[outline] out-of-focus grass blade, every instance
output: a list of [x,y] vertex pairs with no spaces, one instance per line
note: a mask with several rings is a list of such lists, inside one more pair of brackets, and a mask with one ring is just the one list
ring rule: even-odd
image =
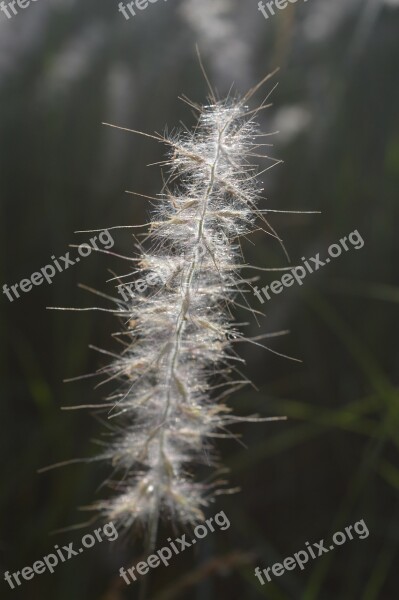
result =
[[338,279],[328,280],[325,286],[329,292],[358,296],[383,301],[399,303],[399,287],[384,284],[374,283],[364,283]]

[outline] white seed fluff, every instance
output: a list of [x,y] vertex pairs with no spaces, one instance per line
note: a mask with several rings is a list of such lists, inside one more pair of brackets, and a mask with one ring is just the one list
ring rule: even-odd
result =
[[230,310],[246,282],[239,274],[243,261],[238,238],[252,231],[258,214],[256,204],[261,191],[251,159],[260,144],[253,112],[248,111],[244,101],[228,100],[202,107],[196,128],[191,132],[183,132],[166,140],[170,148],[169,156],[170,178],[162,193],[140,256],[136,273],[153,283],[146,292],[126,301],[119,300],[117,312],[127,315],[124,334],[126,348],[119,358],[108,367],[108,374],[121,384],[113,398],[118,400],[110,415],[118,419],[115,439],[102,455],[115,468],[112,486],[117,492],[113,498],[95,504],[107,518],[126,528],[139,521],[153,528],[160,514],[184,524],[193,523],[203,518],[202,510],[213,497],[213,487],[194,480],[193,466],[197,463],[216,465],[210,438],[228,433],[226,428],[236,421],[222,400],[242,382],[237,380],[235,365],[242,360],[234,353],[232,342],[244,337],[234,325]]

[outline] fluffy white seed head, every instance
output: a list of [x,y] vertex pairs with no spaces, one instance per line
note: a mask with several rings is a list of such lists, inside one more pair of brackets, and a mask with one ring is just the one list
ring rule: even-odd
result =
[[127,528],[137,521],[152,523],[161,514],[185,523],[192,523],[203,517],[202,510],[212,498],[212,488],[194,480],[195,464],[216,465],[211,439],[225,433],[234,418],[222,401],[235,384],[235,361],[239,360],[232,350],[232,340],[237,340],[241,334],[236,330],[229,310],[244,281],[239,274],[242,259],[238,238],[252,230],[256,216],[256,202],[260,192],[250,158],[258,146],[254,121],[243,102],[226,101],[203,107],[193,133],[183,132],[169,139],[170,179],[161,196],[152,220],[136,273],[146,278],[148,289],[127,302],[120,302],[119,309],[127,312],[124,337],[127,342],[123,353],[109,368],[109,373],[118,383],[115,408],[110,415],[118,424],[114,440],[102,455],[113,465],[115,497],[96,505],[112,520]]

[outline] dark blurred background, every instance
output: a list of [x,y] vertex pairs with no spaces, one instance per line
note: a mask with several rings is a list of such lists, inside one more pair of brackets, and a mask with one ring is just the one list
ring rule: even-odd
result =
[[[239,415],[286,416],[288,420],[236,427],[247,449],[233,441],[218,444],[223,463],[231,469],[230,482],[242,491],[234,496],[220,497],[208,515],[223,509],[232,523],[229,530],[211,535],[166,568],[154,570],[148,597],[152,600],[186,599],[205,600],[233,599],[390,600],[398,597],[399,487],[398,301],[399,76],[399,1],[391,0],[300,0],[266,20],[257,9],[257,0],[160,0],[127,21],[118,10],[118,0],[39,0],[9,19],[0,12],[1,286],[17,283],[90,236],[74,231],[145,222],[150,213],[147,201],[124,193],[127,189],[154,196],[163,185],[160,168],[145,166],[163,159],[164,148],[153,140],[102,126],[102,120],[151,133],[194,123],[190,110],[177,96],[185,94],[197,103],[206,101],[207,89],[194,49],[197,43],[211,79],[221,97],[231,88],[242,94],[278,65],[281,71],[253,99],[256,106],[278,81],[272,107],[260,115],[263,131],[279,131],[269,152],[285,162],[262,176],[266,193],[261,208],[322,211],[320,215],[272,214],[271,221],[285,243],[294,264],[327,248],[357,228],[365,241],[364,249],[347,252],[298,286],[288,289],[262,307],[254,297],[253,306],[266,312],[257,325],[252,318],[251,335],[289,329],[290,335],[268,341],[274,350],[303,359],[297,364],[255,346],[241,346],[240,353],[247,361],[246,372],[260,390],[246,389],[231,397],[231,404]],[[99,487],[110,470],[97,464],[76,464],[38,476],[37,470],[51,463],[96,454],[105,427],[86,411],[61,411],[62,406],[100,402],[104,393],[92,378],[64,384],[64,379],[95,371],[108,359],[87,348],[89,344],[118,351],[110,337],[117,324],[107,313],[47,311],[47,306],[84,307],[107,303],[78,287],[79,282],[112,294],[109,271],[124,272],[125,264],[110,255],[96,253],[11,303],[1,294],[2,372],[1,381],[2,456],[0,570],[18,571],[51,552],[54,544],[77,542],[95,526],[51,536],[52,531],[86,520],[77,509],[105,495]],[[119,567],[137,562],[143,549],[136,533],[127,543],[99,544],[48,574],[37,576],[12,592],[4,580],[0,581],[0,597],[33,600],[121,600],[138,598],[138,586],[126,587],[118,576]],[[267,567],[363,518],[370,532],[368,539],[350,541],[333,552],[262,587],[252,572],[255,566]],[[288,265],[280,246],[259,231],[244,245],[247,261],[262,267]],[[129,233],[114,231],[116,253],[132,254],[135,242]],[[260,271],[260,284],[267,285],[275,277]],[[160,542],[173,532],[164,527]],[[237,310],[239,322],[249,317]]]

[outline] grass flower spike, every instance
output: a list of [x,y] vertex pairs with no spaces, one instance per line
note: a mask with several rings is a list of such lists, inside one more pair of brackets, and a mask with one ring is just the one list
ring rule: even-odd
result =
[[164,515],[183,524],[193,523],[203,518],[203,509],[214,496],[216,484],[203,484],[193,477],[193,465],[200,463],[216,467],[217,461],[212,449],[211,438],[229,436],[228,427],[237,420],[223,402],[228,393],[246,383],[236,366],[242,361],[234,352],[234,343],[245,338],[234,323],[230,310],[241,295],[245,306],[244,290],[249,283],[239,275],[243,263],[239,239],[253,230],[256,218],[261,216],[255,207],[261,191],[251,159],[261,145],[255,122],[256,111],[249,111],[246,104],[258,86],[240,100],[211,101],[210,105],[200,108],[196,128],[162,140],[169,145],[168,165],[170,176],[157,202],[157,209],[144,240],[140,244],[140,256],[135,258],[137,268],[127,276],[144,276],[151,284],[146,292],[126,301],[118,300],[117,314],[126,316],[123,334],[126,343],[123,354],[107,368],[108,375],[119,382],[119,390],[110,397],[116,403],[109,416],[119,419],[113,443],[104,451],[102,458],[110,461],[120,479],[111,483],[117,495],[95,505],[111,520],[130,528],[137,520],[150,527],[150,536],[154,542],[159,515]]

